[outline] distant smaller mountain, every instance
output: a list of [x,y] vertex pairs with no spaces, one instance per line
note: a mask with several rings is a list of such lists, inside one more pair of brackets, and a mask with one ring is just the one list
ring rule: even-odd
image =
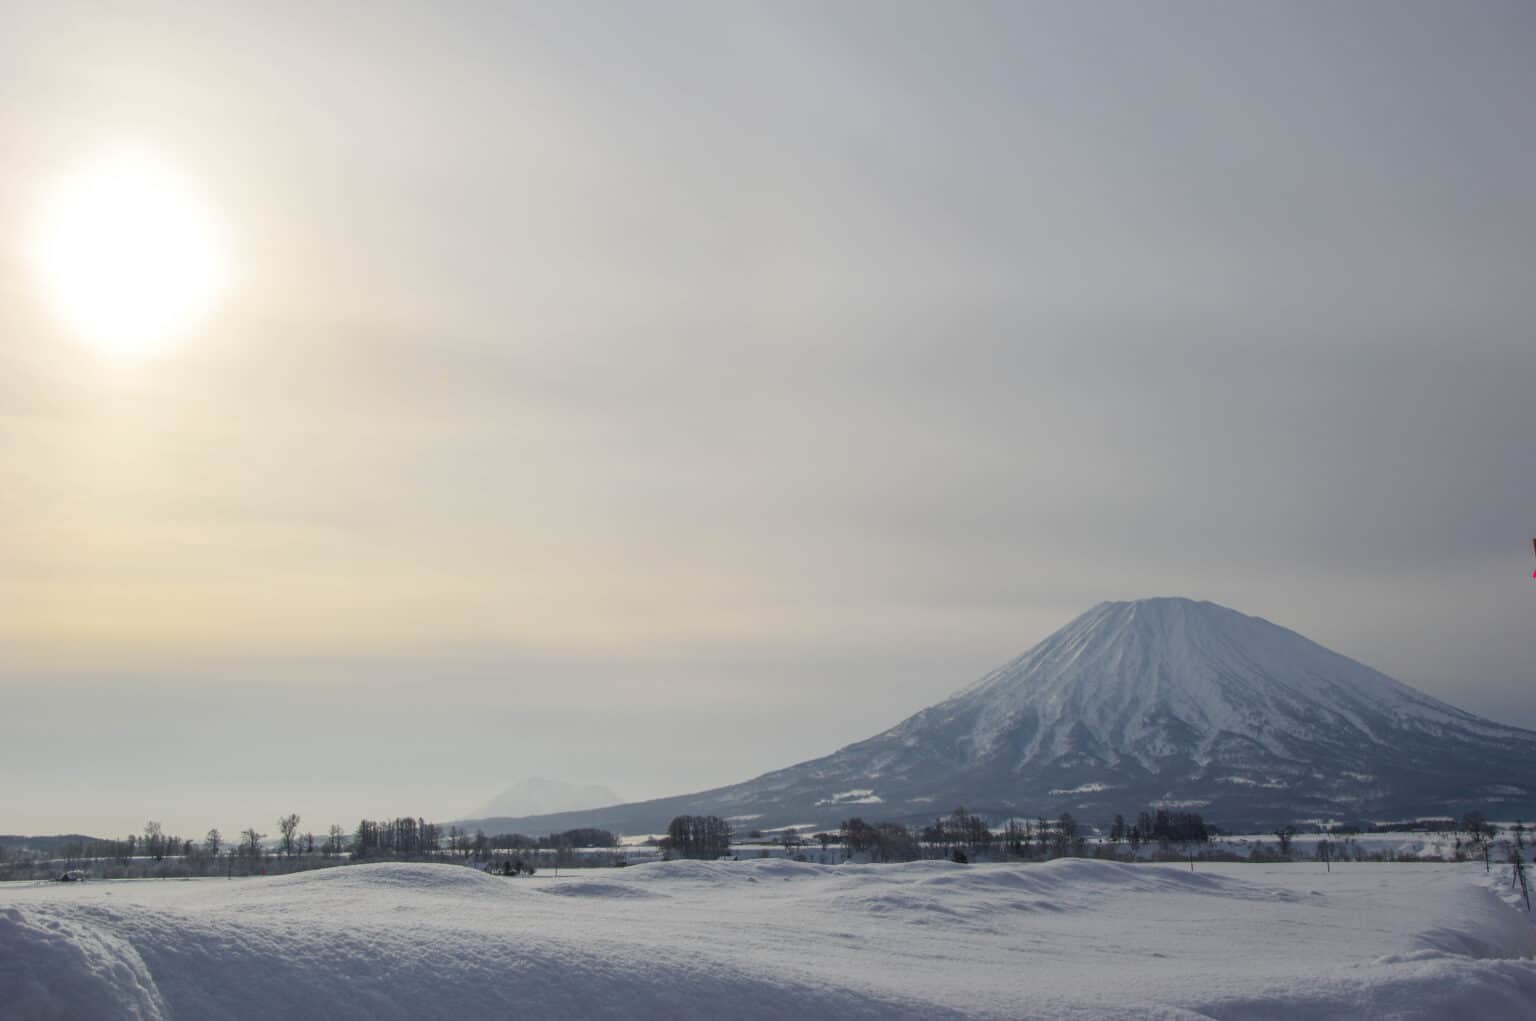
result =
[[57,854],[67,845],[96,843],[100,838],[79,834],[38,835],[0,834],[0,847],[12,852],[27,852],[47,854]]
[[606,786],[575,784],[557,779],[536,776],[523,779],[502,791],[481,808],[475,815],[486,819],[550,814],[569,811],[578,811],[606,807],[622,803],[624,799]]

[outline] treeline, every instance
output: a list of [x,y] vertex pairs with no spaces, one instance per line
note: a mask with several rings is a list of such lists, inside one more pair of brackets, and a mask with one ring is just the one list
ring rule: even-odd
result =
[[207,863],[224,856],[243,858],[258,858],[264,851],[262,842],[266,835],[251,829],[242,831],[238,841],[226,841],[218,829],[211,829],[203,839],[195,840],[165,833],[159,821],[146,822],[143,834],[130,834],[122,838],[72,838],[53,844],[50,849],[54,857],[69,863],[98,860],[110,861],[125,866],[137,858],[159,863],[171,858]]
[[[276,820],[275,837],[250,826],[231,840],[215,827],[198,840],[167,833],[158,821],[147,822],[142,833],[103,839],[83,836],[39,839],[37,848],[0,848],[0,880],[56,877],[80,871],[98,878],[168,878],[216,875],[236,876],[281,874],[363,861],[396,860],[453,860],[495,861],[501,851],[527,852],[555,865],[587,864],[574,848],[619,848],[619,840],[610,830],[581,827],[538,838],[514,833],[493,836],[432,823],[419,816],[361,820],[351,831],[332,823],[322,835],[303,830],[297,812]],[[590,864],[618,864],[618,854],[594,858]]]
[[447,830],[419,818],[402,817],[391,820],[361,820],[346,850],[353,860],[470,860],[491,863],[509,875],[515,872],[533,874],[535,862],[562,867],[623,864],[621,855],[596,856],[589,861],[573,852],[581,848],[619,849],[619,838],[607,829],[583,827],[540,836],[515,833],[487,835],[481,828],[472,833],[451,825]]
[[[57,844],[57,853],[0,857],[0,878],[30,878],[45,868],[64,873],[79,867],[102,877],[276,874],[361,861],[410,860],[461,860],[503,865],[522,861],[560,866],[624,864],[615,833],[600,828],[577,828],[541,836],[512,833],[494,835],[431,823],[419,815],[360,820],[350,831],[332,823],[321,836],[303,829],[301,817],[294,812],[277,820],[275,838],[251,826],[231,840],[213,828],[199,841],[167,833],[157,821],[147,823],[142,833],[115,839],[74,838]],[[941,856],[964,862],[977,858],[1045,859],[1074,856],[1120,857],[1122,843],[1136,856],[1144,844],[1187,846],[1208,841],[1211,829],[1198,813],[1143,809],[1131,823],[1118,814],[1108,828],[1108,841],[1090,839],[1086,828],[1068,812],[1054,818],[1010,819],[997,831],[986,818],[961,807],[922,826],[850,817],[837,832],[818,832],[808,839],[820,844],[823,860],[833,844],[841,844],[846,855],[878,861],[904,861]],[[663,857],[712,859],[731,855],[734,835],[729,821],[712,815],[681,815],[671,819],[665,836],[654,842]],[[780,838],[786,854],[799,858],[807,837],[790,828]],[[1278,831],[1282,854],[1289,854],[1290,829]],[[1471,816],[1463,823],[1474,831],[1486,824]],[[575,853],[590,848],[613,849],[613,854]]]
[[[1411,831],[1438,833],[1456,833],[1465,832],[1473,840],[1494,837],[1496,828],[1481,811],[1466,812],[1460,819],[1449,817],[1433,817],[1377,823],[1368,822],[1332,825],[1326,829],[1331,834],[1349,835],[1365,833]],[[1522,821],[1517,821],[1515,825],[1523,832],[1527,829]]]
[[171,878],[212,875],[249,875],[299,871],[343,863],[341,843],[333,839],[341,827],[332,827],[333,841],[317,844],[313,835],[298,833],[299,815],[292,814],[277,821],[281,838],[276,848],[268,848],[265,834],[252,827],[241,831],[236,839],[230,840],[217,828],[210,829],[202,838],[196,840],[165,832],[159,821],[146,822],[143,832],[119,838],[76,838],[50,844],[46,850],[23,855],[0,855],[0,879],[32,878],[83,871],[100,878]]
[[[532,873],[535,866],[596,867],[628,864],[629,859],[614,832],[582,827],[546,835],[473,833],[407,816],[361,821],[349,831],[333,823],[322,836],[302,829],[300,816],[294,812],[277,820],[275,838],[250,826],[230,840],[216,828],[197,840],[166,832],[158,821],[147,822],[142,833],[104,839],[82,836],[0,838],[0,880],[57,877],[77,870],[98,878],[269,875],[361,862],[391,860],[457,860],[511,873]],[[849,818],[837,830],[812,834],[788,827],[775,838],[785,854],[805,861],[807,844],[819,844],[823,862],[836,844],[843,855],[888,863],[928,858],[1044,860],[1069,856],[1193,858],[1215,831],[1198,812],[1143,808],[1132,820],[1116,814],[1106,828],[1085,827],[1069,813],[1032,819],[1010,818],[997,830],[986,818],[962,807],[922,825]],[[1439,855],[1364,848],[1349,837],[1353,834],[1386,830],[1466,833],[1444,852],[1448,860],[1491,859],[1499,830],[1476,810],[1460,818],[1423,818],[1390,824],[1314,826],[1308,847],[1318,860],[1439,860]],[[717,816],[681,815],[672,819],[664,837],[647,841],[665,857],[715,859],[734,853],[731,823]],[[1298,827],[1285,824],[1273,830],[1275,844],[1257,843],[1248,849],[1248,861],[1293,860]],[[1523,854],[1532,831],[1518,821],[1502,843]]]

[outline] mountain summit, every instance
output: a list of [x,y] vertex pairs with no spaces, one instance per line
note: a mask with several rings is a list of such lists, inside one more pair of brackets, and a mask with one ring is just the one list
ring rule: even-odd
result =
[[1536,816],[1536,732],[1500,725],[1448,705],[1278,625],[1209,602],[1157,598],[1099,604],[1014,660],[946,700],[873,737],[823,757],[726,788],[583,813],[516,821],[524,829],[600,824],[627,831],[657,830],[679,812],[722,814],[753,828],[792,824],[830,826],[847,817],[921,819],[963,804],[994,818],[1080,812],[1091,820],[1152,805],[1197,809],[1221,826],[1250,826],[1300,819],[1367,819],[1481,810],[1494,817]]

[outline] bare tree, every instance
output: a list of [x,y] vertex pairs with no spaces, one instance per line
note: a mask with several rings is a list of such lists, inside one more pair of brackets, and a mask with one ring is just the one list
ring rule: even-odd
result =
[[1528,913],[1532,910],[1524,861],[1518,846],[1511,846],[1509,850],[1509,862],[1512,868],[1512,886],[1517,885],[1524,898]]
[[1011,818],[1005,824],[1003,836],[1004,847],[1007,853],[1014,856],[1022,856],[1025,852],[1029,843],[1028,826],[1027,822],[1021,824],[1019,820]]
[[210,857],[215,858],[219,855],[222,844],[222,836],[220,832],[217,828],[212,828],[208,832],[205,838],[204,845]]
[[1077,823],[1070,813],[1063,812],[1057,820],[1052,845],[1052,850],[1055,857],[1065,857],[1074,846],[1077,833]]
[[1465,814],[1461,823],[1462,827],[1474,841],[1479,841],[1492,838],[1496,832],[1496,828],[1490,824],[1483,813],[1479,811],[1472,811]]
[[242,842],[240,849],[241,854],[250,858],[254,861],[259,859],[261,855],[261,840],[266,836],[253,828],[249,828],[241,832]]
[[292,856],[296,849],[296,833],[301,817],[295,813],[279,819],[278,824],[281,834],[281,846],[284,856]]

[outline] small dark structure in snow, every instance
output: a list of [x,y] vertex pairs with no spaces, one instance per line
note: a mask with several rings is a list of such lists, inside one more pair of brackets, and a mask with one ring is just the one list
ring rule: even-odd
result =
[[537,870],[536,866],[531,862],[518,858],[516,859],[505,859],[500,864],[492,863],[486,867],[486,871],[508,877],[518,876],[524,874],[532,876]]

